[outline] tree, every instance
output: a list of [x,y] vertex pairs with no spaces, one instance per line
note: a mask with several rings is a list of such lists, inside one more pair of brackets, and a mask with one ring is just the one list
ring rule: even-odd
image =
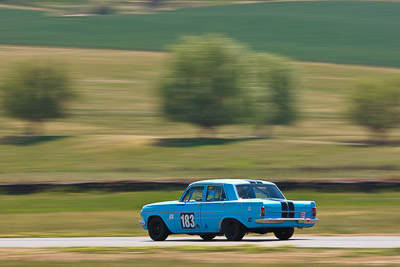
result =
[[108,15],[116,13],[116,10],[114,6],[116,4],[112,2],[114,1],[106,0],[94,0],[90,2],[91,4],[88,11],[89,13],[97,15]]
[[387,131],[398,126],[400,123],[400,83],[397,81],[374,81],[370,80],[368,81],[361,81],[356,84],[355,89],[350,99],[351,103],[349,114],[350,119],[357,124],[365,127],[372,132],[373,138],[377,138],[381,140],[385,138]]
[[172,121],[192,123],[205,129],[212,130],[216,126],[236,123],[245,115],[247,100],[243,79],[246,68],[245,59],[247,52],[243,46],[228,38],[218,35],[206,35],[198,37],[183,37],[178,44],[172,47],[173,54],[165,78],[161,81],[160,90],[163,102],[163,110],[166,117]]
[[64,70],[58,66],[47,62],[28,62],[18,64],[11,70],[10,75],[6,78],[5,83],[1,86],[2,96],[1,100],[3,108],[9,116],[29,122],[26,129],[26,134],[32,134],[39,124],[47,120],[59,118],[63,117],[67,115],[67,104],[74,96],[70,88],[70,79]]
[[248,82],[252,97],[252,119],[257,128],[260,128],[267,125],[290,125],[296,119],[297,111],[295,105],[295,96],[294,91],[296,87],[296,73],[294,68],[288,59],[279,56],[263,53],[256,53],[250,59],[250,64],[251,70],[248,76],[252,79]]
[[165,1],[163,0],[149,0],[149,3],[148,3],[151,8],[157,8]]

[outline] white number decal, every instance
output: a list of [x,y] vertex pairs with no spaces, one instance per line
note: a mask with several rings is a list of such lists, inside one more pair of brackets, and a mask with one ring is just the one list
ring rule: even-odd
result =
[[190,228],[189,215],[186,214],[184,217],[185,223],[185,228]]
[[182,213],[180,217],[181,221],[181,225],[183,229],[194,229],[195,227],[195,220],[194,213]]
[[190,222],[190,224],[191,228],[195,228],[195,225],[194,214],[192,214],[189,216]]

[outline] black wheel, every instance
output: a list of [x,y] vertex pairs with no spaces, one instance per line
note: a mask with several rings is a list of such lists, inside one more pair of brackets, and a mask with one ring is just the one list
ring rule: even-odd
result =
[[287,240],[292,237],[294,232],[294,228],[282,228],[277,230],[276,231],[275,229],[274,234],[278,239],[283,240]]
[[216,236],[216,234],[212,234],[208,233],[210,234],[203,234],[199,236],[205,241],[209,241],[213,240]]
[[229,220],[224,221],[223,228],[223,232],[228,240],[231,241],[238,241],[242,240],[243,236],[245,235],[246,231],[245,227],[239,222],[233,219],[229,219]]
[[163,241],[168,237],[169,233],[169,231],[167,227],[161,218],[157,217],[155,217],[151,219],[148,226],[148,232],[151,239],[155,241]]

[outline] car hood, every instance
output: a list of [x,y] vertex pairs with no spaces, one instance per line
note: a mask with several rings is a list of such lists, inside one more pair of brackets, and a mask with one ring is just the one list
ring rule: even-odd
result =
[[161,206],[175,205],[181,203],[177,200],[173,201],[168,201],[158,202],[150,204],[144,206],[143,209],[148,208],[156,207]]

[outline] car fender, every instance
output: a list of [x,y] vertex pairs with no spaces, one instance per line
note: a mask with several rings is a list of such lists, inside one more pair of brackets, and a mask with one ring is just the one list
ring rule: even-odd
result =
[[146,229],[149,223],[152,218],[157,217],[161,218],[164,223],[167,227],[169,231],[169,232],[174,233],[175,227],[174,221],[168,219],[168,215],[164,214],[153,214],[149,215],[146,221]]

